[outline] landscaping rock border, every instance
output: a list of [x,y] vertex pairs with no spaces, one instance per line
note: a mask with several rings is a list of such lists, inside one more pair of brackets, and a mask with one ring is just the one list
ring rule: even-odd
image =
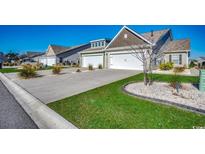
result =
[[182,109],[186,109],[184,110],[190,111],[201,114],[204,114],[205,116],[205,110],[193,107],[186,105],[173,102],[165,100],[158,99],[145,96],[141,95],[139,95],[132,93],[128,91],[127,91],[125,87],[130,84],[135,83],[137,82],[130,82],[126,84],[122,87],[122,91],[127,94],[135,97],[150,101],[155,103],[167,105],[176,107]]

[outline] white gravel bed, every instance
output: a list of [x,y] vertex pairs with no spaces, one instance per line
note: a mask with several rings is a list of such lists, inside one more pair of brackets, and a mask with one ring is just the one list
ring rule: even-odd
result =
[[137,83],[128,84],[125,88],[125,90],[129,92],[134,94],[151,98],[163,100],[168,101],[179,104],[183,104],[184,105],[189,106],[200,109],[205,110],[205,92],[200,92],[194,85],[190,84],[182,84],[182,88],[180,89],[178,94],[175,89],[169,86],[169,83],[154,82],[153,85],[149,86],[144,86],[144,84],[143,82],[139,82]]

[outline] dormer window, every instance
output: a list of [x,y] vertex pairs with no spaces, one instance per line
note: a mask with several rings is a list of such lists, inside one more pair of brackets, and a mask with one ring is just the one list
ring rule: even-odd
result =
[[96,42],[96,47],[99,47],[100,46],[99,42]]
[[99,48],[97,47],[101,48],[99,47],[105,47],[106,43],[106,40],[104,39],[100,39],[102,40],[91,41],[91,47],[94,48]]

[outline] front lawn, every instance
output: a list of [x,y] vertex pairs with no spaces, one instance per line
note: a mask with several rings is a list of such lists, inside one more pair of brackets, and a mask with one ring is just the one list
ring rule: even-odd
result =
[[[144,100],[125,94],[122,90],[122,86],[129,82],[136,81],[142,81],[144,75],[140,74],[132,77],[109,84],[89,91],[48,104],[49,107],[54,110],[60,114],[66,119],[71,122],[75,125],[80,128],[193,128],[193,126],[205,126],[205,116],[180,109],[170,106],[153,103],[149,101]],[[154,75],[154,79],[158,81],[164,81],[168,82],[174,76],[170,75]],[[180,76],[179,79],[184,82],[198,83],[199,79],[196,77],[190,77]]]
[[0,68],[0,72],[3,73],[8,73],[19,72],[20,70],[16,68],[2,68],[1,70]]
[[[20,69],[14,68],[2,68],[1,70],[0,68],[0,72],[3,73],[9,73],[20,72]],[[52,66],[47,66],[49,67],[45,67],[38,70],[51,70],[52,68]]]

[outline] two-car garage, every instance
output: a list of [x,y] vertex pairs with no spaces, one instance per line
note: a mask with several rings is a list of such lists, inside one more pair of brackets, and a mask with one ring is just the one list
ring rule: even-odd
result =
[[[88,67],[89,64],[93,65],[93,67],[98,67],[99,64],[104,65],[107,61],[106,68],[115,69],[119,69],[136,70],[143,70],[143,66],[141,61],[132,53],[128,52],[112,52],[114,53],[104,54],[88,54],[82,55],[82,67]],[[106,57],[103,56],[106,55]]]

